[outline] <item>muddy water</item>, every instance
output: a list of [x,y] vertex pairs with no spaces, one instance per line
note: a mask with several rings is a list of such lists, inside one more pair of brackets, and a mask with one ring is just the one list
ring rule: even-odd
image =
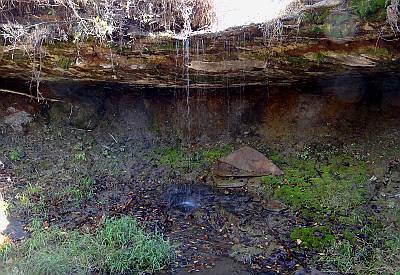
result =
[[[293,214],[250,192],[246,189],[222,190],[213,187],[208,166],[194,167],[186,173],[159,163],[160,152],[172,148],[194,148],[225,144],[238,148],[246,144],[255,145],[266,154],[271,149],[282,153],[297,154],[316,146],[348,148],[361,156],[384,161],[399,153],[400,135],[399,130],[400,94],[396,89],[395,78],[386,82],[355,75],[351,75],[308,84],[303,87],[279,88],[259,87],[212,91],[192,90],[188,101],[184,91],[137,89],[106,84],[66,82],[47,83],[48,95],[65,101],[46,105],[21,97],[2,95],[0,101],[1,159],[6,165],[7,171],[18,184],[1,188],[9,200],[29,184],[40,184],[49,194],[48,202],[52,204],[48,214],[49,223],[71,228],[91,228],[105,215],[114,215],[121,212],[132,215],[151,230],[158,228],[178,246],[178,266],[172,268],[174,272],[201,271],[205,274],[232,274],[232,268],[240,274],[274,271],[293,272],[300,269],[305,259],[291,257],[287,252],[288,234],[295,221]],[[95,197],[87,200],[81,208],[70,201],[59,202],[52,194],[70,184],[80,175],[88,175],[96,180]],[[10,115],[10,107],[30,114],[34,120],[17,132],[3,119]],[[28,223],[32,217],[32,213],[21,212],[13,224]],[[17,150],[22,161],[11,160],[10,153]],[[1,81],[5,88],[15,88],[15,82]]]

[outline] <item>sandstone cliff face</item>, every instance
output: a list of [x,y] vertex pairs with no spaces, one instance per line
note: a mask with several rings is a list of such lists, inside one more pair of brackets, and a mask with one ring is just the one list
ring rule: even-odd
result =
[[[7,43],[1,45],[0,72],[3,77],[14,77],[36,81],[67,79],[104,81],[124,83],[138,87],[196,88],[209,89],[255,85],[288,85],[302,83],[334,75],[351,74],[397,73],[399,68],[400,46],[395,29],[386,20],[386,7],[374,6],[367,10],[357,9],[356,2],[330,1],[318,1],[314,6],[306,5],[300,16],[288,16],[268,24],[247,26],[227,30],[223,32],[192,35],[182,41],[171,36],[154,35],[134,28],[138,27],[133,23],[124,29],[128,36],[118,42],[106,43],[93,39],[87,39],[79,42],[67,37],[65,41],[51,41],[41,40],[39,49],[31,51],[22,45]],[[50,14],[41,11],[38,18],[49,21]]]

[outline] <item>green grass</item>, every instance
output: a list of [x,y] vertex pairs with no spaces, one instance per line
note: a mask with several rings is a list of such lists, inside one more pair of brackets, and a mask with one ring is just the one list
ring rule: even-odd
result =
[[353,240],[344,239],[338,240],[327,250],[327,254],[320,259],[327,268],[334,267],[343,274],[358,274],[362,275],[375,274],[398,274],[400,271],[400,237],[399,233],[389,228],[383,228],[368,226],[364,226],[359,232],[362,238],[354,234]]
[[72,64],[72,60],[71,59],[62,57],[58,61],[58,65],[61,69],[66,70],[68,70],[71,64]]
[[307,24],[314,24],[312,25],[324,24],[326,20],[330,13],[330,10],[328,9],[320,9],[318,10],[313,10],[305,12],[303,18],[303,22]]
[[318,64],[319,66],[322,63],[324,63],[326,59],[326,55],[321,52],[317,52],[316,54],[315,52],[313,56],[315,60]]
[[75,184],[70,186],[67,186],[60,195],[65,199],[66,199],[70,200],[74,202],[75,206],[79,207],[82,203],[84,200],[92,198],[94,193],[94,187],[96,182],[93,178],[86,176],[79,178]]
[[41,215],[46,213],[46,194],[44,188],[35,185],[29,184],[27,188],[22,192],[16,195],[16,201],[12,204],[11,208],[19,213],[23,212],[29,215]]
[[159,233],[149,234],[144,231],[133,218],[126,216],[119,218],[107,219],[102,227],[92,234],[84,234],[77,231],[71,231],[65,232],[59,228],[39,229],[34,232],[31,238],[20,245],[3,247],[1,254],[3,265],[7,274],[79,274],[106,273],[114,274],[147,272],[152,273],[159,271],[171,263],[175,256],[172,246]]
[[363,47],[358,50],[360,53],[364,53],[369,55],[388,59],[392,57],[392,54],[389,49],[380,47]]

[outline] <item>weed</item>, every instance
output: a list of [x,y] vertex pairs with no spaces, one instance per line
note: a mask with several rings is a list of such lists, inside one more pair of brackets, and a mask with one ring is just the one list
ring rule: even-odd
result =
[[20,161],[22,158],[22,153],[21,151],[17,149],[13,149],[10,153],[10,157],[9,155],[11,161],[14,162]]
[[73,185],[66,187],[61,193],[62,197],[64,197],[71,201],[73,201],[76,207],[82,206],[81,205],[84,200],[92,198],[93,196],[95,181],[93,178],[86,176],[78,179],[78,181]]
[[330,13],[329,9],[321,9],[319,10],[312,11],[314,10],[312,10],[304,13],[303,15],[303,19],[302,19],[304,23],[313,24],[313,25],[324,24],[326,20]]
[[68,70],[70,66],[72,63],[72,61],[68,58],[61,58],[58,62],[58,66],[64,70]]
[[133,218],[125,216],[120,218],[107,219],[104,225],[93,234],[83,234],[76,231],[65,232],[56,227],[51,227],[47,230],[41,229],[34,231],[31,238],[19,246],[11,246],[1,251],[2,262],[6,269],[8,274],[77,274],[106,273],[117,274],[128,273],[157,272],[173,261],[174,255],[172,246],[159,233],[149,234],[142,230]]
[[366,54],[382,58],[386,58],[388,59],[392,57],[392,55],[390,51],[388,49],[380,47],[362,47],[364,48],[360,48],[359,51],[361,53],[366,53]]
[[318,53],[314,53],[313,56],[314,60],[318,63],[319,66],[322,63],[324,63],[326,59],[326,55],[321,52],[316,52]]
[[186,161],[185,155],[183,151],[176,149],[166,149],[168,150],[164,151],[161,157],[160,162],[162,165],[169,166],[172,168],[176,168]]
[[25,191],[16,195],[17,202],[13,206],[17,212],[24,212],[28,214],[37,214],[41,215],[46,213],[46,207],[45,194],[44,189],[38,186],[30,184]]
[[325,33],[323,32],[325,32],[324,27],[319,26],[317,25],[318,26],[313,26],[310,30],[310,32],[316,35],[320,35]]
[[79,152],[75,154],[74,157],[75,160],[78,161],[84,162],[87,161],[87,157],[85,152]]

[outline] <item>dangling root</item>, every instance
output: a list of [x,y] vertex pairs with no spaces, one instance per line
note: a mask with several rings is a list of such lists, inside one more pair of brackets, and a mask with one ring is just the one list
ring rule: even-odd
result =
[[0,89],[0,92],[23,96],[36,100],[40,101],[57,102],[64,102],[64,101],[56,99],[40,97],[38,97],[31,95],[20,92],[10,90],[6,89]]

